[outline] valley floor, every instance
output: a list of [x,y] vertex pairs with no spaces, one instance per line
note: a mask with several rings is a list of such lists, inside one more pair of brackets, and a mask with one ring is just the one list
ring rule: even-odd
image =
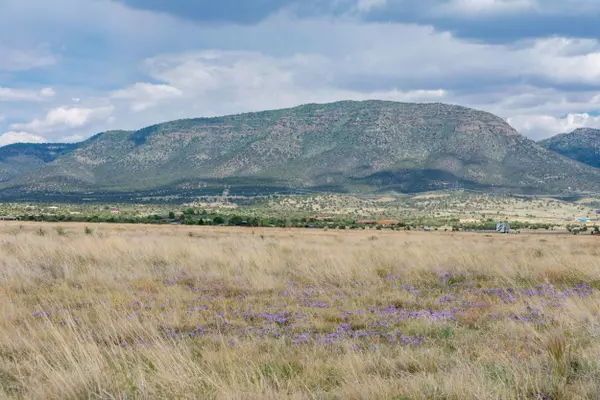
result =
[[479,234],[443,232],[353,231],[121,225],[96,224],[85,230],[82,224],[0,223],[0,398],[57,399],[102,398],[267,399],[592,399],[600,392],[600,241],[596,236]]

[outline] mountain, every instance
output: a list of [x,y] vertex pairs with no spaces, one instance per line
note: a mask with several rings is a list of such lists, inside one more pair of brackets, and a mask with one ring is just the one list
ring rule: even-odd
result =
[[[373,191],[390,190],[412,192],[457,187],[490,190],[502,189],[517,192],[537,192],[592,191],[600,189],[600,171],[551,152],[519,134],[502,119],[489,113],[448,104],[415,104],[380,101],[345,101],[329,104],[310,104],[293,108],[220,117],[179,120],[156,125],[136,131],[114,131],[101,133],[81,143],[49,153],[48,145],[31,145],[36,151],[18,153],[20,162],[31,163],[19,174],[12,172],[0,186],[0,197],[37,193],[143,193],[157,190],[167,195],[183,191],[230,188],[261,193],[289,188],[336,191]],[[11,157],[4,162],[10,167],[17,158]]]
[[44,165],[53,161],[60,156],[76,149],[80,144],[41,144],[19,143],[0,147],[0,182],[8,181],[24,173],[44,166]]
[[585,128],[581,128],[569,133],[561,134],[539,142],[540,145],[550,150],[558,153],[564,156],[596,168],[600,168],[600,129]]

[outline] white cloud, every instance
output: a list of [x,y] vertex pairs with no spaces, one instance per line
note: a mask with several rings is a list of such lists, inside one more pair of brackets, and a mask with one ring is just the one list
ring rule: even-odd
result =
[[40,92],[41,95],[45,97],[54,97],[56,93],[53,88],[43,88]]
[[356,7],[358,11],[363,12],[368,12],[376,8],[383,7],[387,4],[387,0],[358,0]]
[[45,88],[37,92],[32,90],[23,89],[19,89],[0,87],[0,101],[32,101],[34,102],[47,100],[47,99],[52,97],[56,94],[52,88]]
[[587,113],[570,113],[564,117],[557,117],[549,115],[525,115],[508,118],[506,121],[523,134],[535,139],[541,139],[550,136],[562,133],[567,133],[579,128],[587,127],[592,128],[600,128],[600,116],[594,116]]
[[10,131],[0,135],[0,146],[5,146],[10,144],[19,143],[43,143],[48,141],[43,137],[25,132]]
[[333,76],[324,72],[331,66],[331,60],[317,55],[299,55],[286,58],[277,58],[256,53],[207,51],[180,55],[167,55],[147,60],[146,65],[152,77],[164,81],[171,87],[181,88],[179,99],[166,102],[161,108],[162,112],[168,113],[172,110],[184,111],[176,117],[206,116],[295,106],[303,103],[345,100],[385,99],[404,101],[442,101],[447,93],[443,89],[423,90],[403,90],[396,88],[381,90],[360,91],[336,87]]
[[85,137],[84,135],[76,134],[74,135],[66,136],[59,139],[60,142],[65,143],[74,143],[79,142],[85,139]]
[[536,0],[452,0],[441,7],[442,12],[446,12],[471,15],[473,15],[507,13],[512,13],[527,10],[536,10],[539,6]]
[[597,40],[587,39],[559,38],[537,39],[532,47],[522,50],[529,55],[528,65],[523,69],[533,75],[542,76],[558,83],[583,83],[600,84],[600,44]]
[[112,106],[105,106],[96,108],[60,107],[54,108],[49,111],[44,119],[35,119],[29,123],[21,124],[12,124],[10,129],[15,129],[24,130],[42,133],[57,130],[72,128],[79,128],[84,127],[92,122],[100,120],[108,120],[114,109]]
[[130,100],[130,102],[132,111],[139,112],[158,105],[165,101],[182,96],[183,92],[181,90],[169,85],[144,83],[137,83],[124,89],[113,92],[111,96],[114,99]]

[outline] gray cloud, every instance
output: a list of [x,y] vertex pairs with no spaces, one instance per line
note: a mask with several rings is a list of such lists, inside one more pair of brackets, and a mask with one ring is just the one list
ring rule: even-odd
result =
[[176,0],[116,0],[132,8],[162,12],[186,19],[207,23],[220,23],[255,24],[273,15],[285,10],[292,12],[296,16],[313,18],[312,17],[325,15],[338,16],[354,11],[364,12],[374,9],[373,5],[383,0],[251,0],[198,0],[194,1]]
[[338,17],[342,16],[371,21],[432,25],[441,30],[453,31],[457,36],[496,43],[505,43],[522,39],[553,35],[594,38],[600,36],[600,2],[593,0],[392,0],[259,0],[255,1],[243,0],[223,0],[219,1],[203,0],[192,2],[185,1],[139,0],[119,0],[124,4],[133,8],[158,11],[195,21],[206,23],[256,24],[275,14],[285,11],[300,17],[311,18],[326,16]]

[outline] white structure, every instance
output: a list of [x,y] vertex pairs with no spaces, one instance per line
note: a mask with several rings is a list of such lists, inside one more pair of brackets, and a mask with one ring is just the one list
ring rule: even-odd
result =
[[496,228],[496,232],[505,233],[509,233],[510,231],[510,226],[508,223],[504,222],[499,222],[501,223],[497,223]]

